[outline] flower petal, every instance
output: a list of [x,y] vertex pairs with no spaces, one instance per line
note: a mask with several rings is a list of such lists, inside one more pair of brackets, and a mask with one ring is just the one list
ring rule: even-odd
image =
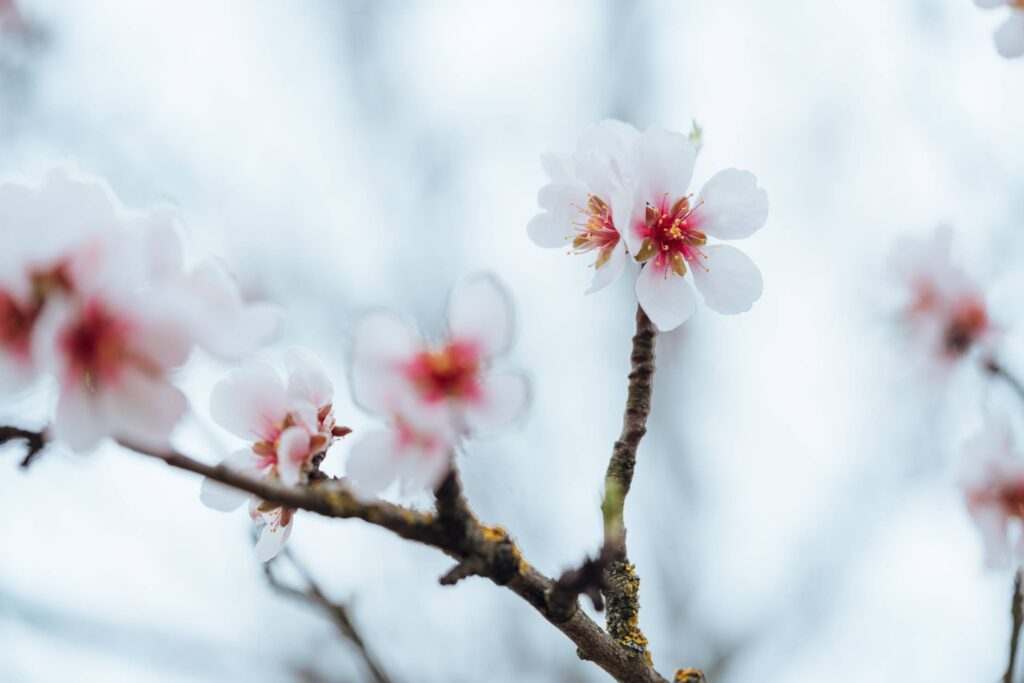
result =
[[666,194],[674,200],[685,195],[691,181],[697,153],[693,145],[685,135],[658,128],[648,128],[637,140],[633,148],[633,166],[635,181],[645,200],[650,202],[661,201]]
[[[233,487],[227,486],[209,478],[204,478],[201,483],[200,494],[200,500],[207,507],[215,510],[228,512],[237,509],[250,497],[249,493]],[[221,462],[222,466],[244,473],[255,478],[260,474],[260,458],[253,453],[249,448],[236,451]]]
[[277,307],[264,303],[247,304],[243,299],[236,282],[222,263],[216,259],[208,259],[197,266],[189,276],[188,287],[194,298],[191,314],[191,322],[200,345],[213,355],[226,360],[236,360],[250,355],[270,341],[277,333],[283,316]]
[[1008,58],[1015,58],[1024,55],[1024,12],[1014,11],[1008,20],[997,29],[994,36],[997,50],[1001,56]]
[[83,386],[75,384],[62,389],[58,403],[54,425],[54,437],[75,452],[85,452],[95,447],[109,434],[110,428],[105,414],[99,411],[93,395]]
[[310,436],[304,427],[294,426],[285,430],[280,436],[277,447],[277,468],[280,481],[287,486],[295,486],[300,482],[304,466],[310,454]]
[[325,406],[332,403],[334,394],[334,385],[323,364],[320,360],[310,349],[303,347],[291,347],[288,351],[286,358],[286,367],[288,371],[288,393],[291,398],[307,401],[317,408]]
[[514,318],[510,295],[494,276],[488,275],[478,275],[462,282],[453,290],[448,307],[448,327],[454,340],[472,342],[478,347],[483,356],[492,358],[503,354],[511,344],[514,330]]
[[[291,533],[294,520],[294,513],[290,510],[280,509],[274,513],[270,522],[262,525],[259,532],[259,537],[254,549],[257,560],[261,562],[266,562],[276,557],[283,548]],[[279,517],[284,515],[288,517],[286,524],[279,524]]]
[[503,429],[513,424],[524,413],[529,401],[529,383],[524,376],[514,373],[492,373],[482,380],[480,402],[468,404],[464,413],[467,425],[473,434],[486,434]]
[[748,311],[761,296],[763,289],[763,280],[759,270],[749,257],[736,248],[726,245],[714,245],[703,249],[706,260],[691,267],[697,288],[701,293],[707,306],[718,313],[727,314],[736,314]]
[[611,284],[620,277],[625,267],[627,260],[627,255],[624,242],[620,239],[618,243],[613,247],[609,259],[599,267],[595,268],[595,272],[591,285],[585,293],[590,294],[598,291]]
[[354,401],[367,412],[391,415],[412,390],[401,368],[424,348],[424,342],[418,332],[409,323],[389,312],[376,311],[363,316],[355,325],[349,365],[351,390]]
[[252,441],[260,441],[271,437],[276,426],[285,416],[289,408],[284,384],[276,370],[271,366],[258,362],[251,362],[246,366],[231,373],[215,386],[211,395],[210,408],[211,415],[218,424],[239,437]]
[[641,271],[636,282],[636,292],[639,304],[661,332],[674,329],[691,317],[696,308],[696,302],[689,283],[666,267],[657,268],[652,260]]
[[699,206],[694,213],[701,230],[709,235],[722,239],[739,239],[748,237],[762,227],[767,220],[768,206],[767,192],[757,187],[756,177],[748,172],[735,169],[726,169],[713,176],[704,186],[699,197]]
[[365,433],[354,443],[350,451],[346,466],[346,476],[358,490],[366,494],[378,494],[392,484],[401,474],[402,466],[397,435],[394,430],[378,430]]
[[188,402],[183,393],[164,376],[155,376],[133,367],[127,367],[122,370],[114,386],[100,389],[106,409],[110,412],[109,422],[112,436],[128,440],[130,443],[158,450],[169,448],[171,433],[188,408]]

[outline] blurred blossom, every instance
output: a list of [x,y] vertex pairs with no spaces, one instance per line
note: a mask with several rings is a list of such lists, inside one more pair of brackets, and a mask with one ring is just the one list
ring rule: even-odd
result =
[[974,0],[978,7],[989,9],[1006,6],[1010,9],[1010,15],[1007,19],[997,30],[994,37],[996,46],[1000,55],[1007,58],[1014,58],[1024,55],[1024,0]]
[[953,260],[953,235],[950,229],[942,228],[926,238],[904,240],[894,249],[893,260],[900,300],[897,305],[897,319],[914,344],[924,348],[940,366],[949,366],[980,346],[993,344],[997,336],[997,329],[991,321],[984,291],[978,282]]
[[[287,356],[287,383],[273,367],[255,361],[229,375],[215,387],[211,400],[211,412],[216,422],[235,435],[250,442],[250,446],[235,452],[223,461],[223,465],[255,477],[276,479],[288,487],[308,482],[314,469],[336,439],[351,431],[336,424],[333,409],[334,386],[320,360],[309,350],[292,347]],[[252,519],[261,528],[255,554],[260,561],[267,561],[278,554],[291,532],[294,512],[206,478],[202,484],[200,496],[203,503],[216,510],[232,511],[249,499]]]
[[174,214],[167,211],[134,213],[124,210],[103,183],[93,179],[76,179],[62,171],[52,171],[38,188],[11,182],[0,186],[0,383],[12,391],[31,385],[41,372],[55,375],[61,389],[54,425],[55,436],[76,451],[89,450],[109,435],[154,447],[164,447],[174,427],[187,408],[185,397],[170,381],[169,372],[185,363],[193,347],[199,344],[225,358],[240,358],[268,340],[277,325],[277,312],[261,307],[248,307],[217,264],[202,264],[191,273],[185,267],[184,250]]
[[521,374],[505,371],[490,372],[492,363],[510,349],[514,332],[512,302],[506,290],[491,276],[478,276],[462,282],[453,290],[448,308],[446,337],[436,342],[426,341],[419,332],[402,318],[386,312],[367,314],[356,326],[350,363],[353,397],[366,410],[390,420],[388,429],[367,434],[353,447],[348,466],[348,475],[366,491],[380,491],[398,479],[406,490],[436,486],[448,471],[451,451],[461,436],[493,433],[511,425],[524,413],[528,399],[528,383]]
[[962,481],[967,507],[982,536],[987,564],[992,567],[1004,567],[1012,558],[1017,564],[1024,560],[1024,460],[1008,421],[989,417],[983,431],[964,446],[964,469]]

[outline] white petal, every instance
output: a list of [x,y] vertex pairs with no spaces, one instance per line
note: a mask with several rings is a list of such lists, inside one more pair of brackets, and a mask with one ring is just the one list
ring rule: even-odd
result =
[[218,424],[239,437],[253,441],[263,440],[269,437],[279,422],[284,419],[289,407],[285,387],[277,371],[263,363],[251,362],[246,366],[229,374],[214,387],[210,402],[210,411],[213,418]]
[[76,384],[62,389],[58,403],[54,425],[54,434],[57,440],[63,443],[71,450],[77,452],[84,452],[92,449],[104,438],[109,435],[110,428],[106,421],[106,417],[98,411],[94,395],[90,393],[82,386]]
[[636,282],[636,292],[639,304],[654,324],[662,331],[669,331],[679,326],[693,314],[696,308],[696,302],[690,285],[684,278],[665,268],[659,269],[655,267],[653,262],[649,262],[641,271]]
[[748,172],[735,169],[726,169],[716,174],[706,183],[699,196],[699,206],[694,212],[701,230],[720,239],[740,239],[750,236],[764,225],[767,219],[768,207],[767,192],[757,187],[756,177]]
[[479,402],[467,405],[465,409],[465,418],[470,431],[476,434],[486,434],[503,429],[511,425],[523,415],[529,400],[529,384],[524,376],[513,373],[493,373],[483,379],[481,389],[481,398]]
[[[225,512],[235,510],[252,495],[247,492],[225,485],[208,478],[203,478],[200,490],[200,500],[208,508]],[[260,467],[261,459],[248,449],[242,449],[230,455],[222,461],[221,465],[256,478],[260,473]]]
[[696,158],[696,150],[685,135],[656,128],[649,128],[638,139],[633,149],[633,168],[637,185],[645,200],[653,203],[662,201],[666,193],[672,202],[686,194],[691,180]]
[[154,376],[134,368],[125,368],[118,377],[117,384],[102,390],[111,413],[110,424],[112,435],[152,449],[164,449],[169,447],[171,433],[188,408],[188,402],[183,393],[171,384],[168,378],[161,376]]
[[300,482],[303,468],[309,455],[310,447],[310,436],[304,427],[294,426],[285,430],[280,436],[277,449],[277,467],[279,476],[282,483],[287,486],[295,486]]
[[360,492],[370,495],[378,494],[399,478],[402,468],[397,434],[392,430],[379,430],[365,433],[355,441],[350,451],[346,467],[346,476]]
[[760,272],[754,263],[742,251],[727,245],[714,245],[703,249],[706,259],[701,263],[693,264],[690,269],[693,273],[696,285],[708,307],[717,312],[724,314],[737,314],[750,310],[754,302],[760,298],[763,290],[763,280]]
[[995,31],[995,41],[997,50],[1001,56],[1008,58],[1015,58],[1024,55],[1024,12],[1014,11],[1009,19]]
[[530,239],[537,245],[543,248],[554,248],[563,247],[573,236],[573,228],[570,221],[565,220],[565,218],[549,211],[545,211],[534,216],[527,225],[527,232]]
[[449,447],[439,442],[433,444],[412,446],[408,447],[403,457],[404,466],[401,476],[401,489],[403,493],[412,493],[424,491],[433,491],[439,486],[451,468],[451,453]]
[[350,382],[353,398],[358,405],[369,412],[387,415],[393,413],[397,406],[404,401],[411,389],[402,369],[403,365],[411,361],[424,347],[423,339],[414,328],[402,319],[388,312],[378,311],[363,316],[356,324],[350,358]]
[[497,279],[489,275],[478,275],[462,282],[453,290],[448,307],[448,325],[453,339],[475,343],[483,355],[492,358],[505,352],[511,344],[514,330],[514,321],[511,297]]
[[614,119],[606,119],[597,124],[586,129],[581,133],[577,141],[576,153],[583,153],[591,151],[598,151],[616,160],[623,161],[625,160],[632,146],[640,136],[640,132],[630,124]]
[[211,354],[227,360],[235,360],[250,355],[270,341],[278,332],[282,316],[279,308],[265,303],[248,304],[243,299],[236,282],[221,262],[216,259],[208,259],[197,266],[189,276],[188,287],[195,299],[190,319],[199,343]]
[[286,367],[289,373],[288,384],[288,392],[290,397],[307,401],[318,408],[325,406],[333,402],[334,386],[322,362],[310,349],[302,347],[293,347],[288,350],[286,358]]
[[612,251],[611,255],[607,261],[599,267],[595,269],[595,273],[590,287],[585,294],[589,294],[599,291],[619,278],[625,267],[627,260],[627,255],[624,242],[620,239]]
[[293,513],[287,525],[279,526],[272,522],[262,525],[259,532],[259,538],[255,547],[255,554],[259,562],[266,562],[274,558],[283,548],[290,535],[294,521]]

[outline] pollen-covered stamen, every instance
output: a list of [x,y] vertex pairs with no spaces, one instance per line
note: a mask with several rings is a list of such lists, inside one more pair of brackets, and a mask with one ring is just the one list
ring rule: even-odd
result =
[[420,352],[407,364],[405,370],[410,380],[426,400],[433,401],[445,399],[472,400],[480,396],[479,382],[481,366],[479,352],[475,345],[458,341],[453,341],[437,349],[428,349]]
[[76,322],[61,333],[59,342],[69,361],[68,368],[69,380],[73,382],[83,381],[89,389],[95,391],[101,384],[117,381],[126,361],[134,361],[145,370],[149,370],[149,364],[138,358],[130,351],[128,344],[132,326],[128,321],[113,314],[96,301],[91,301],[85,305]]
[[583,254],[596,249],[600,252],[593,266],[598,268],[607,263],[620,239],[620,235],[614,224],[610,208],[607,203],[597,196],[589,195],[586,207],[576,206],[581,215],[585,217],[585,222],[574,222],[575,235],[573,242],[573,251],[577,254]]
[[699,216],[693,212],[701,205],[691,206],[690,201],[691,195],[685,196],[670,204],[666,194],[658,204],[646,206],[644,226],[642,232],[644,238],[640,250],[635,257],[642,262],[654,259],[654,264],[658,269],[671,267],[679,276],[686,275],[687,263],[700,265],[699,260],[705,257],[700,248],[706,244],[708,238],[699,228]]

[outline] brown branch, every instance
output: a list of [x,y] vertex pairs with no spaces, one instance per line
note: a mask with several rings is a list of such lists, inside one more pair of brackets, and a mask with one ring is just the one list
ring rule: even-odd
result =
[[566,570],[555,583],[553,590],[548,596],[548,604],[552,614],[569,618],[578,607],[578,596],[585,595],[591,600],[595,610],[602,611],[604,607],[602,592],[606,587],[605,580],[605,572],[612,562],[621,559],[618,547],[605,545],[596,557],[588,558],[577,568]]
[[0,426],[0,445],[16,440],[23,440],[26,445],[26,453],[20,463],[20,467],[27,468],[32,464],[37,457],[44,449],[46,445],[46,436],[44,431],[32,431],[9,426]]
[[1014,683],[1014,675],[1021,629],[1024,624],[1024,593],[1022,593],[1022,570],[1018,569],[1014,582],[1014,591],[1011,604],[1012,628],[1007,669],[1003,678],[1003,683]]
[[639,444],[647,429],[646,424],[650,412],[655,366],[655,345],[657,329],[639,306],[636,315],[636,331],[632,341],[631,364],[626,404],[620,438],[614,445],[605,480],[605,491],[602,507],[604,519],[604,551],[614,556],[605,569],[603,592],[608,604],[606,620],[608,631],[616,641],[649,665],[651,661],[646,638],[638,626],[639,598],[639,578],[628,558],[624,517],[624,505],[631,486]]
[[1024,383],[1003,365],[994,358],[989,358],[983,361],[984,370],[994,377],[1001,379],[1010,387],[1021,401],[1024,402]]
[[210,466],[175,451],[157,452],[135,444],[121,443],[124,447],[141,455],[157,459],[174,468],[188,471],[255,495],[269,502],[334,518],[358,519],[389,530],[403,538],[438,548],[461,564],[474,557],[474,571],[498,585],[505,586],[533,606],[537,611],[575,644],[579,658],[595,663],[620,683],[668,683],[665,679],[632,649],[618,642],[582,611],[578,610],[567,620],[551,614],[546,597],[553,590],[555,582],[534,569],[524,558],[510,535],[502,527],[482,525],[466,502],[455,469],[438,489],[438,513],[423,513],[380,500],[360,500],[344,480],[330,479],[312,482],[307,487],[287,487],[271,480],[255,479],[222,465]]
[[[349,616],[347,606],[327,598],[306,568],[296,560],[289,550],[285,548],[276,559],[262,565],[268,582],[273,589],[283,595],[314,606],[327,614],[345,639],[351,643],[374,681],[378,683],[392,683],[392,679],[388,676],[379,662],[371,652]],[[287,558],[306,584],[305,590],[290,586],[280,581],[274,573],[272,567],[281,558]]]

